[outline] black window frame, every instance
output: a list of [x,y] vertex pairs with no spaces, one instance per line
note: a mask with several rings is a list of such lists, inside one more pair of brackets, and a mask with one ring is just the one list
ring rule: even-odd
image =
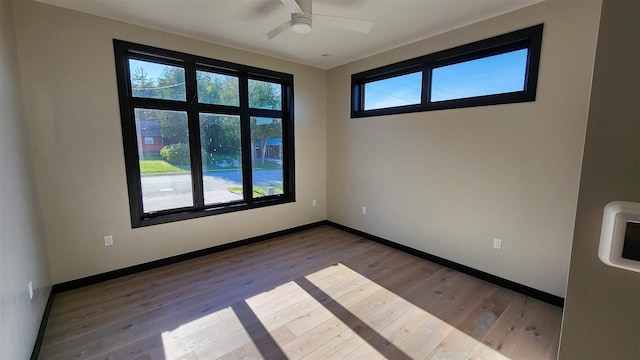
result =
[[[116,39],[113,39],[117,81],[130,211],[132,228],[147,226],[269,206],[295,202],[294,112],[293,84],[295,78],[290,74],[149,46]],[[250,117],[263,117],[278,118],[282,120],[283,174],[283,193],[253,198],[252,161],[242,161],[243,191],[243,200],[219,204],[205,205],[203,188],[201,143],[199,127],[199,113],[207,113],[236,115],[240,117],[242,152],[243,159],[251,159],[251,142]],[[134,109],[140,107],[148,109],[183,111],[187,113],[191,164],[193,206],[146,213],[143,210],[143,202]],[[136,59],[183,67],[185,71],[186,101],[133,97],[130,79],[129,59]],[[199,103],[196,76],[197,69],[238,77],[240,102],[239,106]],[[282,91],[281,110],[249,108],[248,81],[249,79],[281,84]]]
[[[434,53],[392,64],[351,75],[351,118],[355,118],[440,110],[535,101],[536,97],[541,48],[544,23],[534,26]],[[520,91],[430,102],[430,93],[432,85],[432,72],[434,68],[470,61],[527,48],[528,50],[525,78],[524,90]],[[364,110],[365,86],[369,83],[413,73],[418,71],[422,71],[421,103],[417,104],[373,109]]]

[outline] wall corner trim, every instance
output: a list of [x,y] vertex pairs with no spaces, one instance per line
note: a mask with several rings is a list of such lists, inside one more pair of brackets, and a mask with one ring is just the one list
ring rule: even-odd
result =
[[55,297],[55,293],[53,287],[49,291],[48,299],[45,307],[40,325],[31,355],[30,360],[38,360],[40,352],[44,338],[44,335],[53,303]]

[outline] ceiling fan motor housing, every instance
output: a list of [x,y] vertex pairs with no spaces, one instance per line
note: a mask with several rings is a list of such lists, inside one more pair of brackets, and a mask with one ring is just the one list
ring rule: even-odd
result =
[[312,4],[310,0],[297,0],[297,4],[298,3],[303,13],[291,13],[291,28],[293,32],[300,33],[309,33],[312,28]]

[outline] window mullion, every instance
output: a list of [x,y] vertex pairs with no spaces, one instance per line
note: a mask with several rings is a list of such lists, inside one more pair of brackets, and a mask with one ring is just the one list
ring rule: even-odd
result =
[[421,102],[422,106],[427,106],[430,102],[431,96],[432,72],[431,74],[432,64],[426,63],[422,71],[423,72],[422,79],[422,87]]
[[294,104],[292,84],[289,86],[283,86],[283,94],[282,119],[283,131],[282,135],[283,143],[283,163],[285,166],[283,173],[283,187],[284,193],[289,193],[293,197],[295,186],[294,181],[295,177],[294,174],[295,168],[294,161],[294,123],[290,120],[293,118]]
[[245,201],[249,204],[253,202],[253,175],[252,170],[253,162],[252,155],[253,151],[252,147],[249,108],[248,79],[246,76],[241,76],[239,83],[240,112],[241,130],[242,172],[243,196]]
[[194,64],[187,63],[185,66],[185,75],[187,107],[188,125],[192,183],[193,190],[192,195],[195,208],[204,208],[204,196],[203,173],[201,148],[200,133],[197,91],[196,69]]

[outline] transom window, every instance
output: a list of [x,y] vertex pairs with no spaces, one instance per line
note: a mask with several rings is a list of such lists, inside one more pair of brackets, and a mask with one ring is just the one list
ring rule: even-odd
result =
[[294,201],[293,132],[293,75],[115,40],[114,45],[132,227],[138,227]]
[[352,117],[360,117],[477,106],[535,101],[538,69],[543,28],[543,24],[432,54],[352,75]]

